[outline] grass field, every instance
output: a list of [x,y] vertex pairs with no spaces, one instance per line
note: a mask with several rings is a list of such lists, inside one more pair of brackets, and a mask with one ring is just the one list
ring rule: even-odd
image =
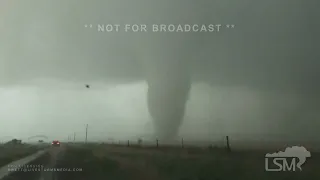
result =
[[[1,179],[2,180],[36,180],[40,179],[41,175],[41,172],[39,171],[28,171],[30,172],[17,171],[17,172],[9,174],[9,176],[7,176]],[[28,165],[33,165],[37,166],[40,165],[45,164],[49,161],[50,157],[51,156],[47,153],[44,154],[44,155],[39,158],[36,159],[28,163]]]
[[18,160],[22,158],[37,152],[39,149],[39,147],[30,145],[23,144],[19,144],[17,145],[0,145],[0,167],[4,166],[8,164],[13,161]]
[[320,165],[320,158],[318,154],[312,152],[312,157],[308,159],[303,167],[303,171],[293,172],[265,172],[265,167],[264,156],[266,152],[258,151],[246,151],[228,152],[223,149],[209,149],[172,147],[144,148],[108,145],[91,145],[89,146],[69,146],[65,154],[64,160],[59,163],[57,167],[82,168],[83,172],[65,172],[59,174],[59,180],[77,179],[81,180],[92,179],[127,180],[208,180],[216,180],[239,179],[254,180],[258,179],[263,180],[285,180],[306,179],[311,180],[316,179],[320,179],[320,172],[318,168]]

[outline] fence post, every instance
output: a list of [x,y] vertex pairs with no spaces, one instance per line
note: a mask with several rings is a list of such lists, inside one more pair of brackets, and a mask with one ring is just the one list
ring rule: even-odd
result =
[[138,146],[141,147],[142,145],[142,139],[140,137],[138,140]]
[[229,136],[226,136],[227,150],[228,151],[230,152],[231,150],[229,142]]
[[159,146],[158,139],[156,139],[156,147],[158,147]]
[[127,142],[127,146],[129,147],[130,143],[129,144],[129,139]]
[[183,137],[181,141],[182,145],[181,143],[183,149],[184,147],[184,141]]

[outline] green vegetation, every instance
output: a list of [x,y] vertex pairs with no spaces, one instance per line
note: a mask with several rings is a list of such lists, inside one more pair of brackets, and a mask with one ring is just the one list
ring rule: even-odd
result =
[[18,160],[34,153],[36,153],[39,149],[38,147],[29,145],[22,144],[19,144],[15,145],[1,145],[0,148],[0,167],[4,166],[10,163],[11,162]]
[[[18,171],[14,173],[12,173],[8,176],[7,176],[0,180],[18,180],[35,179],[40,179],[41,173],[41,171],[30,171],[28,172]],[[27,164],[30,165],[34,165],[36,166],[46,164],[50,159],[50,155],[47,153],[44,154],[44,155],[34,160]]]
[[112,179],[112,178],[120,180],[129,178],[129,176],[125,176],[119,169],[119,165],[116,161],[105,158],[99,158],[93,155],[91,148],[85,148],[81,147],[81,148],[68,149],[65,154],[63,160],[58,162],[57,167],[66,168],[81,168],[84,170],[80,172],[63,172],[58,173],[59,180],[80,179],[98,179],[102,177],[108,177],[108,179]]
[[265,172],[264,152],[256,152],[252,151],[242,152],[228,152],[224,150],[215,149],[177,148],[136,148],[105,145],[100,146],[74,147],[69,147],[66,152],[64,160],[59,167],[82,168],[83,172],[68,172],[59,174],[60,180],[75,179],[90,179],[131,180],[140,180],[144,179],[149,180],[209,180],[246,179],[254,179],[267,180],[271,179],[278,180],[288,179],[292,180],[301,179],[320,179],[320,173],[317,169],[320,163],[319,158],[314,152],[312,158],[308,159],[301,172]]

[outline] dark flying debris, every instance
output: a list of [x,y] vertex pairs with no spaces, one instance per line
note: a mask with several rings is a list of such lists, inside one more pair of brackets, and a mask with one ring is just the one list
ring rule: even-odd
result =
[[86,88],[90,88],[90,85],[86,85]]

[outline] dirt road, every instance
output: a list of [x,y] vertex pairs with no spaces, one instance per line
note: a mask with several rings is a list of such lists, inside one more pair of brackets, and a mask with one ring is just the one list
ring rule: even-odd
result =
[[55,168],[58,161],[60,161],[63,157],[63,155],[65,151],[66,147],[65,145],[61,145],[60,147],[51,147],[51,149],[49,151],[50,159],[49,163],[45,166],[43,171],[41,173],[40,179],[38,180],[56,180],[58,179],[57,174],[50,168]]

